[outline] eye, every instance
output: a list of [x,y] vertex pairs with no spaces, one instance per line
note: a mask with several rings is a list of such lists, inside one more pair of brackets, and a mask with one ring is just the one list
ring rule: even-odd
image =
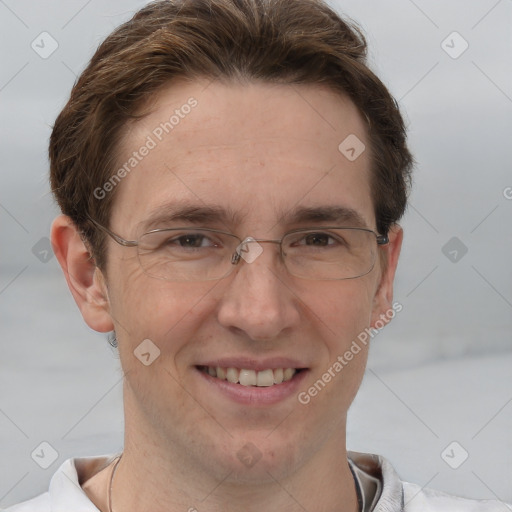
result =
[[195,248],[202,247],[204,243],[208,239],[203,235],[191,234],[184,235],[167,240],[170,245],[176,242],[182,247],[191,247]]
[[341,244],[343,245],[343,240],[340,239],[340,237],[334,235],[326,232],[309,232],[306,234],[301,235],[297,234],[292,243],[300,246],[313,247],[324,247],[333,246]]
[[217,247],[219,244],[207,236],[203,234],[195,233],[186,233],[188,234],[183,234],[166,239],[163,245],[170,246],[185,248],[190,248],[195,249],[209,247]]
[[329,234],[325,233],[311,233],[307,235],[303,238],[306,245],[320,246],[324,246],[331,245],[328,240],[334,240]]

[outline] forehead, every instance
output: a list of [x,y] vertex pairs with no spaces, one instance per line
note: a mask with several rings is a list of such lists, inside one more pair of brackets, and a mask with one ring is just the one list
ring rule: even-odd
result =
[[118,167],[127,171],[119,184],[111,218],[111,226],[132,226],[147,223],[156,211],[160,216],[168,206],[174,211],[177,204],[225,209],[238,222],[250,222],[255,220],[272,225],[293,219],[290,213],[294,208],[336,206],[355,212],[369,227],[374,224],[369,175],[370,158],[365,125],[356,107],[347,97],[317,85],[292,85],[263,83],[231,84],[203,81],[173,83],[152,98],[149,115],[128,125],[119,145]]

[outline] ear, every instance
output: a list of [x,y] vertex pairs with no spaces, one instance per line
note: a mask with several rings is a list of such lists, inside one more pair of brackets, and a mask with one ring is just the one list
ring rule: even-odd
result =
[[[393,225],[388,234],[389,242],[386,246],[381,247],[378,249],[385,252],[384,257],[386,262],[385,266],[381,264],[382,272],[380,282],[373,301],[373,307],[371,317],[371,326],[378,329],[382,328],[383,324],[387,324],[394,316],[388,312],[392,309],[393,293],[393,284],[403,239],[403,230],[398,224]],[[378,327],[375,326],[378,321]]]
[[101,270],[97,268],[75,225],[70,217],[61,214],[54,221],[51,228],[51,240],[54,252],[64,273],[69,288],[78,306],[87,325],[97,332],[108,332],[115,329],[109,311],[109,304],[107,286]]

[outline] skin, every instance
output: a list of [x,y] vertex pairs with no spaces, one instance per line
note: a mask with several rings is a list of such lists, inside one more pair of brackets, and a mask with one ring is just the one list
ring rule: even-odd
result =
[[[60,215],[51,227],[54,249],[86,324],[100,332],[116,331],[124,374],[125,450],[115,476],[112,510],[182,511],[192,509],[214,511],[306,510],[313,511],[357,510],[356,492],[346,458],[346,415],[363,377],[369,347],[364,347],[308,405],[300,404],[295,394],[275,405],[260,407],[238,404],[205,385],[194,366],[201,360],[229,355],[252,357],[290,356],[309,369],[300,391],[306,390],[347,350],[360,332],[371,326],[391,308],[394,276],[402,240],[402,231],[397,225],[390,231],[390,243],[378,249],[389,263],[384,271],[379,258],[371,273],[356,279],[336,281],[306,280],[290,276],[280,263],[276,245],[262,244],[264,251],[253,263],[242,262],[229,277],[214,282],[167,282],[147,276],[139,266],[136,249],[122,247],[108,239],[108,265],[103,273],[88,260],[88,253],[69,218]],[[226,84],[200,81],[175,83],[155,96],[151,114],[126,128],[120,149],[120,165],[144,143],[148,134],[193,95],[199,103],[119,184],[109,228],[129,240],[141,234],[139,226],[156,206],[183,200],[227,206],[241,215],[239,221],[210,225],[246,237],[279,239],[289,229],[308,226],[282,224],[280,214],[298,206],[341,205],[356,210],[370,229],[376,230],[369,180],[370,153],[368,149],[352,163],[339,152],[338,145],[351,133],[368,145],[365,124],[351,100],[319,85]],[[106,494],[112,466],[90,477],[83,488],[101,511],[107,511]],[[149,337],[162,353],[151,365],[145,366],[132,354],[141,341]],[[236,453],[251,442],[263,456],[250,468],[241,463]]]

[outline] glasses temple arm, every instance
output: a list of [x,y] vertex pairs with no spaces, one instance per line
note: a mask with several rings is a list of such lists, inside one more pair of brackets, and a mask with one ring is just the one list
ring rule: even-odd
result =
[[138,245],[138,241],[128,240],[125,239],[116,234],[109,229],[99,223],[87,214],[87,216],[89,219],[95,226],[108,235],[115,241],[119,244],[123,246],[129,247],[133,247]]

